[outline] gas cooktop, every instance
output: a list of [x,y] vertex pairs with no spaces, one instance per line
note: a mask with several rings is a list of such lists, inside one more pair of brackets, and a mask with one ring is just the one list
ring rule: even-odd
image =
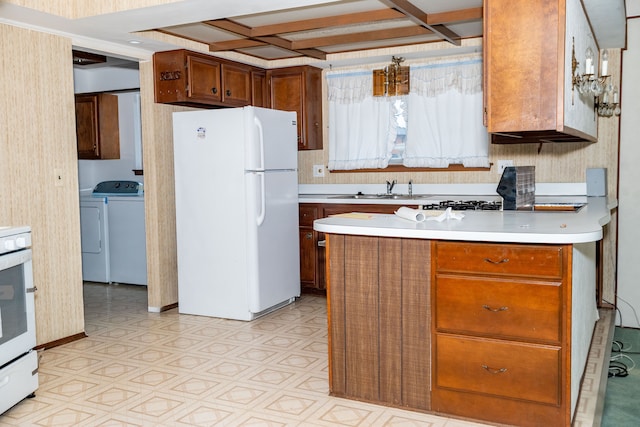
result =
[[422,205],[422,210],[445,210],[450,207],[454,210],[500,210],[502,205],[500,200],[493,200],[489,201],[485,200],[448,200],[435,203]]

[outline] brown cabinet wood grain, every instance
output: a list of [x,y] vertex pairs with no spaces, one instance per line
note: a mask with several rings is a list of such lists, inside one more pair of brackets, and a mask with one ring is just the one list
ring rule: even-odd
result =
[[432,402],[435,411],[492,422],[528,426],[540,425],[559,426],[570,425],[571,418],[568,388],[570,381],[570,334],[568,330],[570,310],[571,245],[503,244],[445,241],[434,241],[432,248],[432,298],[433,304],[432,327],[434,344],[432,348],[433,374]]
[[430,339],[429,266],[430,246],[428,241],[416,239],[402,239],[365,236],[335,235],[328,235],[327,256],[331,265],[328,271],[329,345],[329,386],[331,395],[395,406],[424,410],[430,410],[430,368],[429,357]]
[[[171,51],[157,52],[153,55],[155,102],[205,108],[228,107],[238,107],[251,105],[254,94],[252,72],[264,72],[264,70],[247,65],[226,60],[202,53],[180,49]],[[260,93],[264,88],[256,90]]]
[[95,94],[75,95],[75,102],[77,149],[79,159],[120,159],[118,101],[117,95],[101,93]]
[[267,80],[266,75],[266,71],[255,71],[251,71],[251,88],[252,92],[251,97],[251,105],[259,107],[269,108],[268,95]]
[[[570,58],[572,46],[566,44],[565,35],[567,31],[572,31],[567,24],[567,20],[586,19],[582,10],[578,11],[582,16],[567,15],[566,0],[546,0],[531,2],[515,2],[508,0],[484,0],[484,40],[483,45],[485,123],[494,143],[589,142],[597,140],[597,123],[592,101],[587,101],[591,108],[579,109],[575,107],[581,100],[571,92],[571,70],[565,68],[565,59]],[[564,102],[572,95],[574,100],[571,105]],[[581,119],[574,120],[577,115]]]
[[322,104],[321,69],[309,66],[290,67],[274,69],[267,71],[267,79],[270,87],[269,94],[271,108],[286,111],[293,111],[297,112],[298,128],[298,150],[309,150],[322,149],[323,145],[322,128]]
[[362,212],[391,214],[402,205],[376,204],[327,204],[303,203],[299,206],[300,259],[300,265],[301,285],[303,290],[312,291],[322,291],[326,290],[325,275],[325,234],[313,231],[313,220],[328,217],[326,216],[352,212]]

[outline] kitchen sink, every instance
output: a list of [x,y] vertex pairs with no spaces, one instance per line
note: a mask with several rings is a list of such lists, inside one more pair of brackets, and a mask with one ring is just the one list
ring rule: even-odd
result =
[[408,194],[365,194],[360,193],[356,194],[348,194],[331,196],[328,198],[337,199],[363,199],[386,200],[402,200],[421,199],[425,199],[431,197],[431,195],[423,194],[410,195]]

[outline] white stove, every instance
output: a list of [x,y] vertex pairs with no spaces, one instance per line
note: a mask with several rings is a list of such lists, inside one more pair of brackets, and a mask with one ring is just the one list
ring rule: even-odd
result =
[[35,287],[33,282],[31,240],[31,231],[29,227],[0,227],[0,414],[34,392],[38,387],[38,365],[36,352],[32,350],[36,344],[34,300]]

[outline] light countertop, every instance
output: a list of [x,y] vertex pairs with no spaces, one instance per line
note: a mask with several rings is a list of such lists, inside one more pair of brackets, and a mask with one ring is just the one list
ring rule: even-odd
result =
[[[383,214],[365,213],[356,218],[335,216],[316,220],[313,229],[326,233],[426,239],[506,242],[519,243],[541,243],[566,244],[594,242],[603,238],[603,226],[610,222],[610,211],[617,206],[617,201],[606,197],[586,197],[582,196],[550,197],[536,197],[536,203],[546,203],[586,201],[587,205],[576,212],[486,211],[461,211],[464,216],[461,220],[450,219],[440,222],[431,220],[419,222],[404,219],[392,214]],[[425,199],[406,204],[404,200],[384,200],[385,203],[406,205],[415,208],[419,205],[428,203]],[[336,200],[340,203],[345,203],[344,199],[325,199],[321,202],[326,204],[330,200]],[[358,199],[356,203],[372,203],[369,199]],[[445,196],[434,196],[429,202],[435,199],[446,200]],[[355,203],[353,212],[360,212]],[[452,199],[462,199],[459,195]],[[353,199],[346,203],[354,203]]]

